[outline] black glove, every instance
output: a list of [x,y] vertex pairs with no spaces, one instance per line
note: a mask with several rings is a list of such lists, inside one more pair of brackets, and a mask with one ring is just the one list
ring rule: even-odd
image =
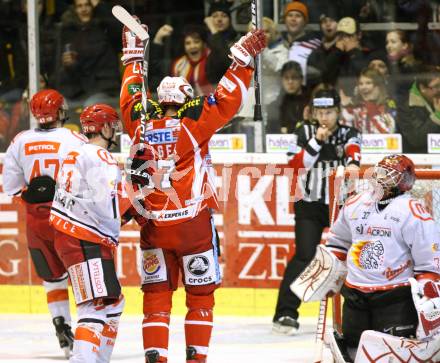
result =
[[126,166],[127,181],[132,184],[135,184],[143,187],[151,184],[151,176],[154,171],[154,164],[155,164],[153,152],[147,147],[135,152],[130,152],[131,157],[127,159]]

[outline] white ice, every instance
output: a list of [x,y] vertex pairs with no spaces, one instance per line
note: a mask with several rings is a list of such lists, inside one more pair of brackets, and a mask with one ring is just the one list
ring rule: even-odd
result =
[[[307,363],[312,361],[314,346],[314,332],[316,324],[316,319],[306,318],[300,320],[301,326],[299,334],[295,336],[280,336],[271,334],[271,317],[216,317],[208,361],[208,363]],[[0,318],[0,363],[23,363],[35,362],[44,363],[52,363],[56,361],[66,361],[59,347],[49,315],[8,315],[2,314]],[[142,316],[123,315],[121,321],[118,337],[112,358],[112,362],[136,363],[143,363],[141,328]],[[183,317],[174,317],[171,322],[169,363],[185,363],[183,324]]]

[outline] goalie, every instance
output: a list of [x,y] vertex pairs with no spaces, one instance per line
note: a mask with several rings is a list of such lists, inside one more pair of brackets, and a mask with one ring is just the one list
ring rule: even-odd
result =
[[[332,352],[340,358],[336,361],[353,361],[357,350],[355,362],[388,362],[391,357],[407,362],[440,362],[440,342],[433,339],[440,331],[440,298],[438,281],[440,270],[440,232],[432,218],[420,201],[413,199],[407,192],[413,187],[415,180],[415,170],[413,162],[404,155],[390,155],[380,161],[374,169],[372,180],[372,190],[355,195],[346,201],[329,233],[326,247],[320,246],[313,261],[292,285],[292,290],[305,301],[320,300],[329,292],[337,292],[344,279],[346,263],[347,274],[341,293],[344,298],[342,328],[343,335],[333,347]],[[413,338],[418,340],[403,339],[396,337]],[[336,341],[330,336],[330,343]]]

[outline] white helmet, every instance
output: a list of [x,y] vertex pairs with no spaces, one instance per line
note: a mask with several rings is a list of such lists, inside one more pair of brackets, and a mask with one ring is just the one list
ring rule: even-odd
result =
[[182,105],[186,102],[188,98],[193,98],[194,96],[193,88],[184,77],[172,77],[166,76],[161,82],[157,89],[158,97],[159,104]]

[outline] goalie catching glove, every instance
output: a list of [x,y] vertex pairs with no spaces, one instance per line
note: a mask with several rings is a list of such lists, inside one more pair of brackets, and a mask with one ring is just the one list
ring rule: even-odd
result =
[[417,338],[421,340],[425,340],[429,338],[440,336],[440,283],[429,280],[419,281],[411,277],[409,281],[411,285],[411,289],[414,303],[418,314],[419,324],[417,330]]
[[262,52],[266,46],[266,39],[263,30],[259,29],[248,32],[245,36],[244,36],[230,48],[231,53],[230,58],[234,60],[239,66],[244,67],[249,66],[253,67],[253,58]]
[[[144,46],[144,42],[139,38],[126,26],[124,26],[122,31],[122,35],[123,55],[121,58],[121,60],[124,66],[131,63],[137,62],[141,62],[143,59]],[[148,32],[148,28],[145,24],[141,24],[141,25]],[[134,17],[140,25],[140,21],[138,17],[134,16]]]

